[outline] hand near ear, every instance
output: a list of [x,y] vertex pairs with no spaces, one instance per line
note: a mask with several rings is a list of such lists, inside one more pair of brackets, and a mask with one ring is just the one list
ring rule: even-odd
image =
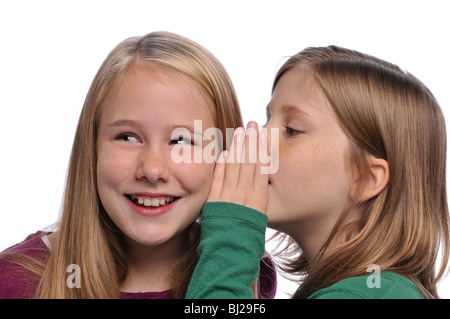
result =
[[258,125],[254,122],[249,122],[246,131],[241,127],[236,129],[231,146],[229,151],[224,151],[220,156],[217,162],[210,191],[207,202],[221,201],[234,203],[252,208],[266,214],[267,204],[268,178],[268,174],[262,174],[261,171],[262,164],[258,155],[257,148],[251,149],[250,146],[252,142],[256,142],[258,147],[267,142],[267,138],[264,133],[258,132]]

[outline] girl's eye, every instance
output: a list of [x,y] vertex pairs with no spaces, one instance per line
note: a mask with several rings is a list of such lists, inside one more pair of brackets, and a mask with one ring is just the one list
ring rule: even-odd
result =
[[302,131],[299,131],[291,128],[287,126],[283,126],[286,128],[286,132],[288,136],[294,136],[302,133]]
[[120,140],[127,142],[137,142],[138,140],[135,136],[128,134],[122,134],[120,135],[115,139]]
[[174,139],[170,141],[170,144],[179,144],[190,145],[194,145],[194,142],[189,139],[182,137],[184,136],[179,136],[179,138],[178,139]]

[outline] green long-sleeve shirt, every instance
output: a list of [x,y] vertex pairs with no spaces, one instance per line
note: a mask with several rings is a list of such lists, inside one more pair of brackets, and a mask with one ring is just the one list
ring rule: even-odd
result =
[[[201,241],[198,247],[199,261],[191,279],[186,298],[199,299],[220,299],[253,298],[253,293],[251,286],[260,272],[260,262],[265,250],[265,231],[267,224],[267,216],[255,210],[237,204],[221,202],[204,203],[202,210],[201,231]],[[271,280],[276,282],[276,278],[270,278],[266,276],[265,280]],[[276,275],[275,270],[272,275]]]
[[[198,252],[200,258],[190,283],[186,298],[199,299],[209,299],[252,298],[253,295],[251,285],[258,275],[260,268],[260,260],[264,253],[265,239],[265,229],[267,225],[267,216],[255,210],[236,204],[222,202],[204,203],[202,214],[202,232]],[[425,298],[415,283],[404,277],[389,271],[381,271],[377,273],[368,273],[364,275],[344,279],[329,287],[320,290],[312,294],[308,299],[396,299],[400,298],[409,299]]]

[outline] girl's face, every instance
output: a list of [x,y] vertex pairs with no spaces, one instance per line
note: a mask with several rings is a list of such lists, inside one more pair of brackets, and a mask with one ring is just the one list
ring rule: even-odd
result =
[[[176,240],[181,241],[186,238],[179,235],[194,221],[207,197],[212,179],[214,163],[210,164],[203,161],[199,163],[175,163],[172,159],[172,148],[182,143],[184,150],[191,150],[193,155],[196,148],[203,148],[198,136],[194,136],[194,120],[201,120],[203,130],[215,126],[212,114],[213,103],[191,79],[173,70],[147,63],[133,66],[125,76],[119,86],[109,94],[105,100],[98,128],[97,147],[98,158],[97,169],[98,192],[103,206],[110,217],[128,239],[146,246],[154,246]],[[172,132],[178,128],[186,128],[192,133],[191,140],[172,139]],[[203,134],[196,131],[195,135]]]
[[349,145],[349,141],[335,118],[330,105],[323,92],[314,80],[312,72],[305,66],[298,66],[285,73],[279,81],[267,109],[268,122],[267,128],[279,128],[279,171],[269,176],[268,209],[269,225],[274,228],[290,235],[295,238],[298,234],[304,235],[319,236],[326,229],[330,230],[349,198],[350,183],[345,156]]

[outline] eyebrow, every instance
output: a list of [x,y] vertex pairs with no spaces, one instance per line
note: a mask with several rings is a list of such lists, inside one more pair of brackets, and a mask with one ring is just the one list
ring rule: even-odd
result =
[[107,126],[109,127],[113,127],[130,126],[141,126],[136,121],[125,119],[122,119],[118,120],[108,124]]
[[[281,112],[284,113],[295,115],[298,114],[303,117],[311,119],[312,117],[310,114],[304,111],[293,105],[287,104],[286,104],[281,107]],[[266,114],[267,116],[272,113],[272,105],[269,103],[266,107]]]
[[305,112],[305,111],[298,108],[293,105],[286,104],[281,107],[281,111],[284,113],[295,115],[298,114],[302,117],[309,119],[313,118],[312,117],[309,113]]

